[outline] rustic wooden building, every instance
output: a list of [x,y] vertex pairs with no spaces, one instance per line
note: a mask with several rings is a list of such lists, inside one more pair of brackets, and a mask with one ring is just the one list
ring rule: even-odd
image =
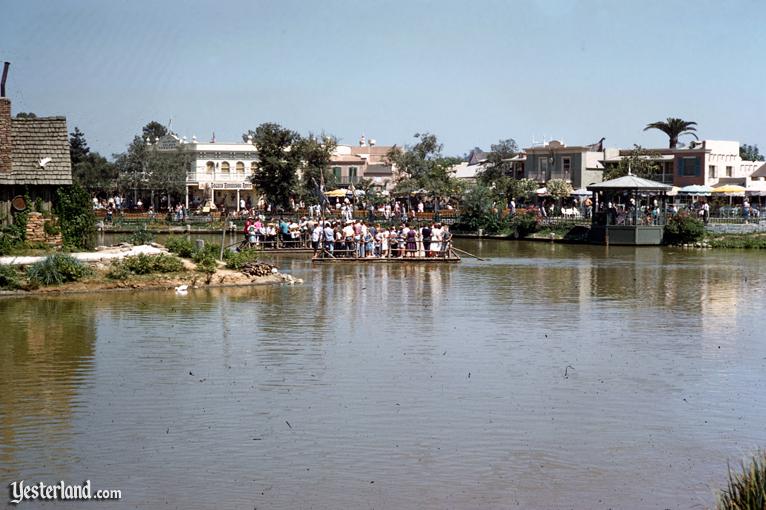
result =
[[58,188],[63,185],[72,185],[72,176],[66,117],[11,118],[11,101],[6,97],[0,97],[0,225],[10,223],[13,197],[28,195],[33,203],[39,198],[46,210],[50,210]]

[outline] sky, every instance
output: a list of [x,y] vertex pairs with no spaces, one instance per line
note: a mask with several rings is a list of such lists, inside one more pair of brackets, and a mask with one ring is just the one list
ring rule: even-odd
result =
[[264,122],[275,122],[303,134],[324,132],[354,145],[362,134],[382,145],[411,145],[414,133],[431,132],[444,144],[444,155],[462,155],[477,146],[487,150],[500,139],[514,138],[521,148],[552,137],[570,145],[590,144],[605,136],[608,147],[664,147],[668,139],[661,131],[642,131],[646,124],[675,116],[698,123],[699,138],[734,140],[766,147],[766,27],[766,2],[759,0],[578,1],[574,0],[463,1],[230,1],[4,0],[0,6],[0,61],[12,62],[6,91],[16,112],[66,116],[70,131],[79,126],[92,149],[108,156],[122,151],[148,121],[158,120],[182,136],[208,141],[214,131],[218,142],[241,141],[241,134]]

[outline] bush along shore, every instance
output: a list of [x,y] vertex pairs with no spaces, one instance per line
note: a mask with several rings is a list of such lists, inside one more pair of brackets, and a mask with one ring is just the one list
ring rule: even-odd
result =
[[117,247],[103,248],[96,252],[73,254],[54,253],[45,257],[27,257],[30,263],[0,264],[0,293],[11,294],[64,292],[89,292],[98,290],[163,288],[184,291],[191,288],[283,283],[292,284],[303,282],[280,272],[275,266],[259,261],[256,251],[233,252],[225,250],[223,262],[217,259],[220,254],[220,245],[212,243],[196,248],[190,240],[182,237],[169,237],[165,246],[155,244],[136,247],[126,243]]

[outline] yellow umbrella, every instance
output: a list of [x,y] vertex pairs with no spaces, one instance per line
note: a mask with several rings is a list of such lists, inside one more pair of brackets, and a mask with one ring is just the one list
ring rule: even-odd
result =
[[722,185],[724,186],[717,187],[712,189],[712,193],[722,193],[727,194],[740,193],[744,193],[745,189],[744,187],[736,185]]
[[348,192],[348,190],[344,188],[338,188],[340,189],[333,190],[325,193],[326,197],[337,198],[341,198],[346,196]]

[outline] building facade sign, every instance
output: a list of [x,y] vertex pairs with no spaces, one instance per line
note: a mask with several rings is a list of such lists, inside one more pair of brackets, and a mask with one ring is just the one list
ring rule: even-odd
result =
[[248,182],[235,183],[229,182],[213,182],[209,183],[199,183],[199,189],[227,190],[253,190],[253,184]]

